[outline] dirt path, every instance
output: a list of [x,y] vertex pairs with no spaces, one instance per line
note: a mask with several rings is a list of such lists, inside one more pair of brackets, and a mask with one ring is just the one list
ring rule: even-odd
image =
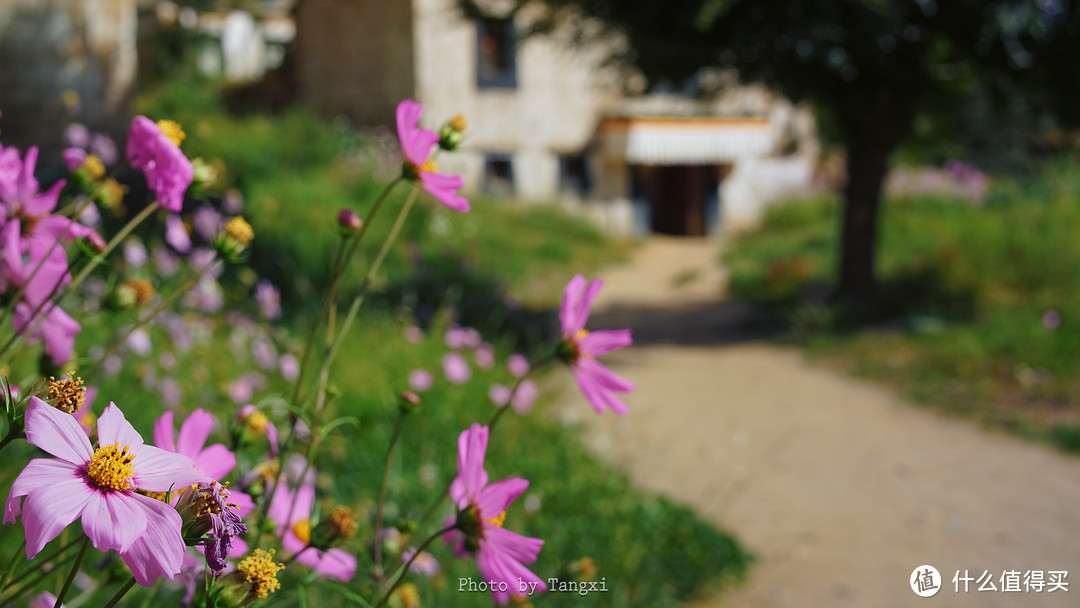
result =
[[[882,389],[804,364],[797,352],[764,344],[751,311],[715,298],[723,279],[715,264],[715,244],[659,240],[646,245],[628,266],[611,271],[594,327],[633,326],[639,344],[607,360],[615,370],[638,383],[638,391],[628,399],[631,415],[595,417],[576,392],[568,389],[563,416],[586,425],[588,442],[606,459],[629,472],[640,485],[685,502],[735,535],[758,556],[746,582],[698,608],[957,606],[1080,606],[1080,460],[1014,437],[988,432],[968,422],[950,419],[906,403]],[[1000,578],[1006,570],[1069,570],[1070,593],[1003,593]],[[929,599],[919,598],[908,585],[913,569],[922,564],[934,565],[945,579],[940,593]],[[953,592],[953,574],[966,569],[976,578],[988,569],[999,591]],[[673,288],[674,279],[694,273],[695,280]]]

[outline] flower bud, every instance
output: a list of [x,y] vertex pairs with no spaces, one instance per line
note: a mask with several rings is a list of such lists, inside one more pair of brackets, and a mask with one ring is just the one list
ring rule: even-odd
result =
[[362,221],[352,209],[344,208],[339,211],[337,218],[337,224],[341,232],[342,236],[350,236],[360,231],[363,225]]
[[454,151],[459,147],[463,139],[464,132],[466,128],[466,120],[463,115],[457,114],[447,121],[441,128],[439,132],[439,140],[438,144],[441,149],[448,151]]
[[103,253],[107,246],[107,243],[103,237],[96,232],[88,232],[79,242],[91,252],[97,254]]
[[399,397],[399,406],[404,412],[409,413],[418,409],[421,404],[421,399],[417,394],[411,391],[403,391]]
[[249,223],[241,216],[236,216],[226,222],[221,233],[215,237],[213,244],[220,255],[226,260],[234,262],[239,261],[240,256],[254,238],[253,230]]

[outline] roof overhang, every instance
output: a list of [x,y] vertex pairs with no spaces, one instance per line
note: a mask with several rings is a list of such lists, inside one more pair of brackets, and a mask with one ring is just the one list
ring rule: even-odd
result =
[[741,158],[767,154],[772,147],[773,139],[768,118],[678,117],[609,117],[601,120],[598,130],[599,151],[603,156],[633,164],[656,165],[696,165],[729,163]]

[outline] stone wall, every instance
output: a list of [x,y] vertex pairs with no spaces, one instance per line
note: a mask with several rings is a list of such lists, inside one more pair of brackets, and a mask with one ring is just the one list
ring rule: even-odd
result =
[[[47,153],[55,153],[59,147],[62,127],[74,117],[97,131],[117,132],[123,129],[128,117],[128,105],[133,89],[137,66],[136,39],[137,20],[135,0],[0,0],[0,109],[4,114],[0,124],[3,143],[23,147],[33,144],[41,145]],[[62,100],[65,90],[78,94],[78,111],[69,115]],[[68,92],[69,103],[74,97]]]

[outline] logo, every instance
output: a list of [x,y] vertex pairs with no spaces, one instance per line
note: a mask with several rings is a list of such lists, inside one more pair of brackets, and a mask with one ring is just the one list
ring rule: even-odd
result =
[[921,597],[930,597],[938,593],[941,587],[942,580],[940,574],[937,569],[929,565],[923,565],[918,567],[912,572],[909,582],[912,590]]

